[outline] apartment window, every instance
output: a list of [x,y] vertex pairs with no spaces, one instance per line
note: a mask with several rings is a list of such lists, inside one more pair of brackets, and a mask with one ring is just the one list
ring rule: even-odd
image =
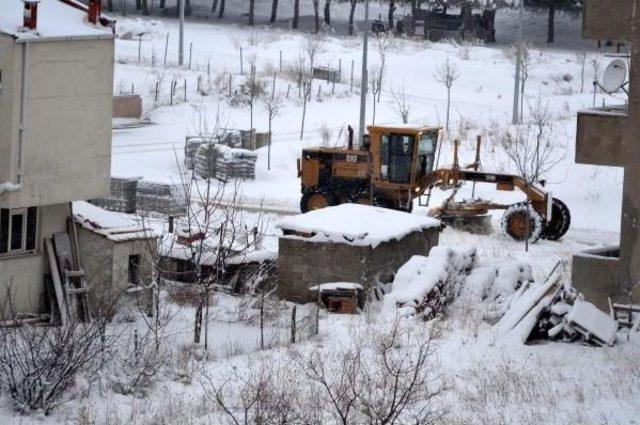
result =
[[36,207],[28,207],[30,208],[7,209],[0,209],[0,255],[5,254],[17,254],[30,252],[36,250],[38,216]]

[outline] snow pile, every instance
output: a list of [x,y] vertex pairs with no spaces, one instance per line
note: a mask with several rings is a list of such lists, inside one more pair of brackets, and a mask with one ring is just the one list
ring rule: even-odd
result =
[[42,0],[38,6],[38,19],[36,32],[25,32],[23,25],[24,3],[20,0],[1,0],[0,5],[0,32],[20,38],[88,37],[93,36],[103,37],[112,35],[112,28],[88,23],[87,18],[86,6],[78,2],[76,7],[57,0]]
[[122,39],[129,39],[136,38],[140,35],[144,36],[158,34],[164,34],[166,31],[164,24],[160,21],[152,19],[132,18],[134,19],[119,19],[117,24],[116,31],[118,37]]
[[[432,218],[382,208],[356,204],[342,204],[342,205],[325,208],[294,216],[286,217],[275,226],[285,232],[292,232],[312,235],[308,240],[315,242],[324,242],[341,243],[359,246],[370,246],[374,248],[381,243],[393,240],[399,240],[411,233],[440,226],[440,222]],[[289,234],[287,237],[296,237]]]
[[0,195],[4,193],[15,192],[19,190],[20,190],[21,186],[17,184],[12,183],[8,181],[7,182],[1,183],[0,184]]
[[439,313],[444,305],[449,303],[460,294],[460,290],[467,275],[473,267],[475,262],[476,252],[475,248],[452,249],[445,247],[434,247],[428,257],[420,256],[414,256],[398,270],[393,283],[391,292],[384,297],[383,311],[388,314],[396,314],[396,310],[401,316],[410,316],[419,314],[426,319],[432,318]]

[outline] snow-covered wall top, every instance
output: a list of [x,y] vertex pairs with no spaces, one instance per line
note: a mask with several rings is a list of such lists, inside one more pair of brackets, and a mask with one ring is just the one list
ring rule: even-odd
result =
[[23,26],[24,3],[20,0],[0,0],[0,33],[4,33],[20,39],[39,39],[69,37],[100,37],[112,35],[112,29],[99,24],[95,25],[88,22],[87,12],[57,0],[42,0],[38,5],[38,14],[36,31],[25,30]]
[[356,204],[342,204],[342,205],[325,208],[294,216],[288,217],[280,221],[276,227],[283,230],[309,234],[314,235],[306,240],[317,242],[326,242],[341,243],[362,246],[370,246],[374,248],[383,242],[401,239],[410,233],[439,226],[440,222],[433,218],[382,208]]

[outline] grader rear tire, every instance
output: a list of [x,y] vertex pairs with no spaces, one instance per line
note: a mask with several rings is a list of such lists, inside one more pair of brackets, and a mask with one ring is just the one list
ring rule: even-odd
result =
[[527,239],[527,221],[529,222],[528,226],[529,234],[528,238],[530,243],[534,243],[538,241],[542,234],[544,226],[542,218],[530,205],[528,208],[526,203],[518,203],[510,206],[505,212],[502,219],[501,226],[504,233],[514,239],[520,241]]
[[543,239],[556,241],[563,237],[569,229],[571,222],[571,215],[569,209],[563,202],[556,198],[554,198],[552,202],[552,219],[546,223],[542,236]]
[[325,191],[319,190],[305,193],[302,197],[300,203],[300,208],[302,213],[324,208],[330,206],[337,205],[337,201],[335,197],[332,193]]

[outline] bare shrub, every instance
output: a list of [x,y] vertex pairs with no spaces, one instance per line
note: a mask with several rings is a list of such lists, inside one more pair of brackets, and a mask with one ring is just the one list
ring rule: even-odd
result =
[[401,89],[399,92],[395,91],[392,92],[392,96],[394,101],[394,109],[397,114],[405,125],[409,122],[411,113],[414,108],[414,106],[411,102],[405,90],[404,82]]
[[48,415],[54,409],[75,396],[73,390],[77,381],[82,381],[88,386],[97,379],[98,372],[104,360],[108,358],[113,339],[104,335],[106,320],[100,318],[88,323],[73,322],[67,326],[53,327],[22,325],[14,328],[0,327],[0,389],[14,401],[14,408],[19,412],[40,411]]

